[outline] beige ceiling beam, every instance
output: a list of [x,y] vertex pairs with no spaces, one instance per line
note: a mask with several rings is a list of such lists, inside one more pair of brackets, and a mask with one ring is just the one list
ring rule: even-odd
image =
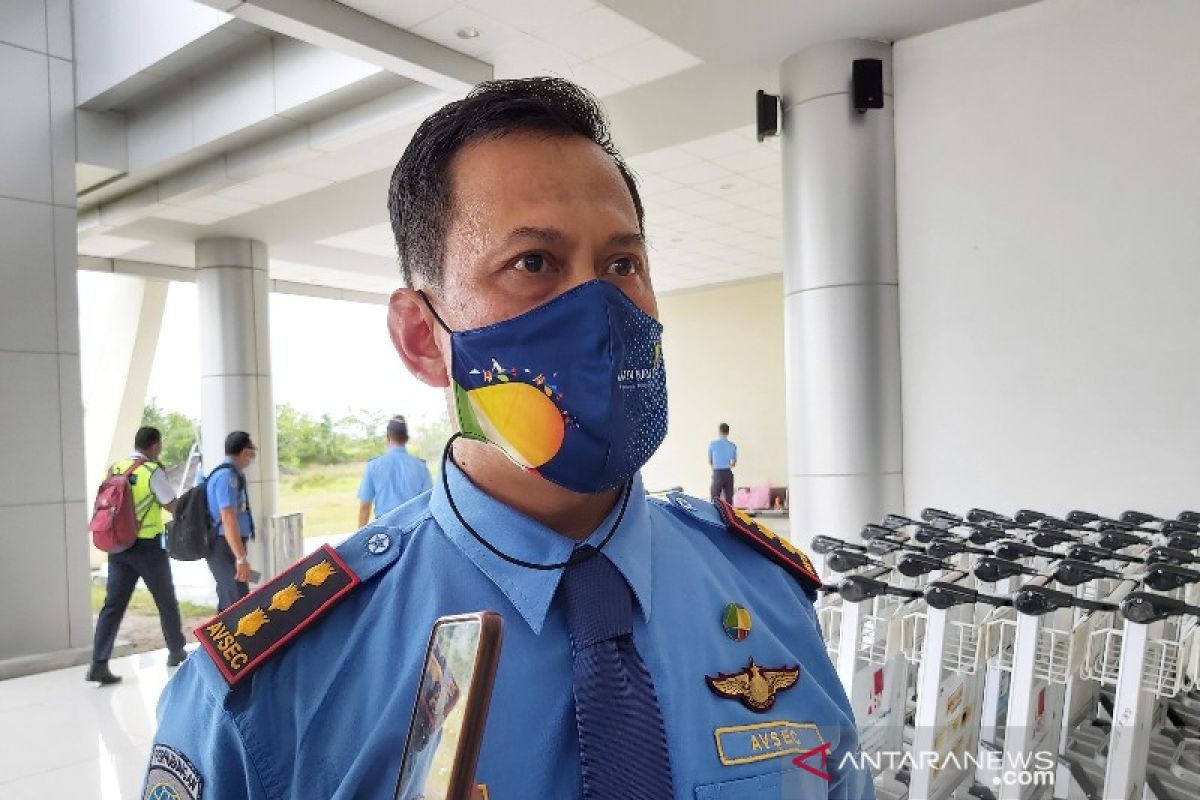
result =
[[493,74],[492,66],[331,0],[199,0],[204,4],[284,35],[357,58],[413,80],[449,92],[464,93],[477,83],[490,79]]
[[[135,260],[80,255],[78,259],[79,270],[133,276],[161,280],[195,283],[196,269]],[[389,300],[389,294],[363,291],[326,285],[276,279],[270,279],[267,291],[272,293],[314,297],[386,306]]]

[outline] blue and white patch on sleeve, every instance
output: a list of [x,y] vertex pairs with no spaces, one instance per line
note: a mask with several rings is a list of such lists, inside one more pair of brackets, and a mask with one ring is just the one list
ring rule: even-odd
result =
[[203,781],[199,773],[188,759],[180,751],[165,745],[155,744],[151,752],[142,800],[202,800]]

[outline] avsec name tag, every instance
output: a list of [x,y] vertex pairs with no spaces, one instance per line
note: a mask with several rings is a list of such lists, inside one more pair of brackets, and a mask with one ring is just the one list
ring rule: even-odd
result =
[[770,759],[804,754],[822,746],[824,742],[816,725],[812,723],[799,723],[784,721],[776,721],[749,725],[721,727],[714,730],[717,753],[722,764],[728,766],[751,763]]

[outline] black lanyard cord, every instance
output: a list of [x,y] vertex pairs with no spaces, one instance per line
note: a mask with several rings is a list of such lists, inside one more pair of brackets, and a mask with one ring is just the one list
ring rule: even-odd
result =
[[606,536],[595,548],[588,547],[575,550],[567,561],[551,564],[544,564],[526,561],[509,555],[500,550],[481,536],[465,519],[456,504],[450,490],[447,466],[452,460],[452,446],[454,441],[463,435],[455,432],[447,442],[443,452],[441,464],[441,474],[443,487],[451,508],[460,523],[479,543],[496,556],[515,565],[529,569],[544,570],[553,570],[562,569],[580,563],[597,554],[607,545],[621,524],[628,504],[633,480],[626,482],[622,489],[622,500],[618,514]]

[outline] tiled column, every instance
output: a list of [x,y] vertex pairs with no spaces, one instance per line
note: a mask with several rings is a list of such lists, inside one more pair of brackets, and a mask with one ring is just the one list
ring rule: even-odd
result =
[[40,657],[91,646],[91,626],[86,505],[91,499],[85,485],[76,278],[76,249],[74,92],[71,6],[63,0],[6,0],[0,4],[0,109],[4,109],[0,146],[0,606],[0,662],[21,657]]
[[196,243],[197,288],[200,309],[201,389],[201,433],[204,468],[207,473],[224,459],[224,438],[234,430],[248,431],[258,448],[258,457],[247,473],[248,489],[257,535],[248,552],[252,568],[266,574],[265,552],[269,551],[270,521],[277,508],[278,484],[277,440],[271,376],[268,313],[268,266],[266,246],[261,242],[243,239],[223,238],[202,240]]

